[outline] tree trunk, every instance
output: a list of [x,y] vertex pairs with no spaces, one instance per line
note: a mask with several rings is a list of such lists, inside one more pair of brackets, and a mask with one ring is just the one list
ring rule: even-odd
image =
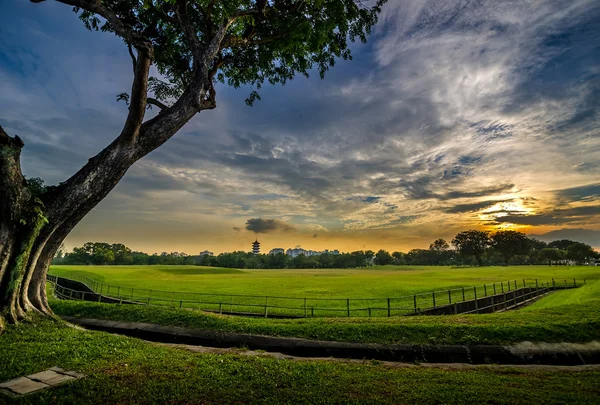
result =
[[39,196],[34,196],[29,189],[20,169],[20,154],[23,143],[18,137],[12,138],[0,127],[0,211],[0,332],[7,322],[14,323],[31,318],[30,314],[53,315],[46,298],[46,278],[48,268],[56,251],[65,238],[78,222],[111,191],[133,163],[143,155],[138,154],[134,144],[119,138],[89,162],[71,178],[57,187],[50,187]]

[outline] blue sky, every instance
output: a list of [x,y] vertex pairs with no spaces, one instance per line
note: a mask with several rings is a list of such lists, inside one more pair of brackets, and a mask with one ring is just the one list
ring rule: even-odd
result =
[[[266,248],[302,245],[307,248],[406,250],[426,246],[436,237],[450,238],[462,229],[517,229],[534,235],[565,228],[600,230],[600,4],[596,1],[413,1],[389,0],[367,45],[353,45],[354,61],[340,61],[322,81],[316,73],[309,79],[299,77],[284,86],[264,87],[254,108],[243,104],[251,89],[218,87],[217,110],[202,112],[168,143],[134,165],[116,189],[78,225],[66,242],[70,246],[92,240],[119,242],[147,251],[247,250],[256,236]],[[131,62],[122,41],[110,34],[88,32],[68,6],[50,2],[38,4],[15,0],[4,0],[0,7],[0,123],[9,134],[18,134],[26,143],[22,159],[25,174],[53,184],[64,180],[119,134],[127,108],[115,96],[131,87]]]

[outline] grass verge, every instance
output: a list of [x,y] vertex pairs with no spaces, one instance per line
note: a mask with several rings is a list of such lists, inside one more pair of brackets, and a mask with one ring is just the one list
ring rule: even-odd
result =
[[440,369],[424,367],[396,367],[374,362],[358,363],[306,360],[280,360],[267,357],[250,357],[231,354],[201,354],[155,345],[135,339],[77,329],[55,321],[44,320],[37,323],[10,327],[0,337],[0,381],[40,371],[52,366],[75,370],[87,374],[86,378],[15,400],[0,395],[0,403],[43,404],[47,403],[66,404],[155,404],[304,403],[477,404],[483,403],[506,404],[584,404],[597,403],[600,397],[600,371],[534,371],[521,368],[500,368],[491,367],[459,369]]

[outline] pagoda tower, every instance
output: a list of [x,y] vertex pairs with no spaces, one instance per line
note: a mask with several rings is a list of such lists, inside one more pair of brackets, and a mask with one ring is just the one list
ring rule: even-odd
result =
[[252,253],[256,255],[260,253],[260,242],[257,241],[259,240],[254,240],[256,241],[252,243]]

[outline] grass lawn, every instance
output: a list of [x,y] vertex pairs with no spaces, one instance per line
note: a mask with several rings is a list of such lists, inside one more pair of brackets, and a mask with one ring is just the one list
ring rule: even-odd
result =
[[173,404],[311,403],[470,404],[490,403],[499,404],[591,404],[600,402],[600,371],[537,371],[516,367],[512,368],[488,367],[453,369],[418,366],[400,367],[373,362],[359,363],[306,360],[280,360],[268,357],[250,357],[233,354],[204,354],[155,345],[135,339],[73,328],[54,321],[43,321],[36,324],[12,326],[0,336],[0,381],[40,371],[55,366],[86,373],[86,378],[15,400],[0,395],[0,403],[55,404]]
[[581,288],[554,292],[531,305],[521,309],[501,313],[474,315],[425,316],[364,318],[330,318],[280,319],[248,318],[204,313],[200,311],[153,306],[116,305],[74,301],[52,301],[51,306],[57,314],[92,318],[142,322],[214,330],[283,336],[301,337],[311,339],[374,343],[487,344],[497,343],[501,344],[528,341],[559,342],[587,342],[600,339],[600,281],[590,281]]
[[[453,289],[451,301],[473,298],[473,286],[479,286],[477,292],[478,296],[507,288],[506,281],[516,280],[519,287],[526,278],[529,285],[535,285],[534,279],[549,283],[553,278],[561,285],[566,278],[570,284],[575,277],[578,281],[600,279],[600,267],[576,266],[549,267],[545,266],[523,266],[468,268],[454,268],[438,266],[376,266],[365,269],[271,270],[244,270],[190,266],[52,266],[49,273],[61,276],[84,276],[106,284],[101,287],[103,294],[146,301],[151,298],[153,304],[189,307],[213,310],[263,312],[266,302],[270,306],[269,313],[323,316],[347,316],[347,309],[351,309],[351,316],[388,316],[387,306],[392,306],[391,315],[398,315],[413,311],[414,305],[413,294],[417,294],[416,301],[418,308],[433,307],[431,291],[441,291],[436,298],[437,305],[447,304],[450,299],[444,290]],[[254,296],[230,296],[229,294]],[[468,287],[464,293],[461,287]]]

